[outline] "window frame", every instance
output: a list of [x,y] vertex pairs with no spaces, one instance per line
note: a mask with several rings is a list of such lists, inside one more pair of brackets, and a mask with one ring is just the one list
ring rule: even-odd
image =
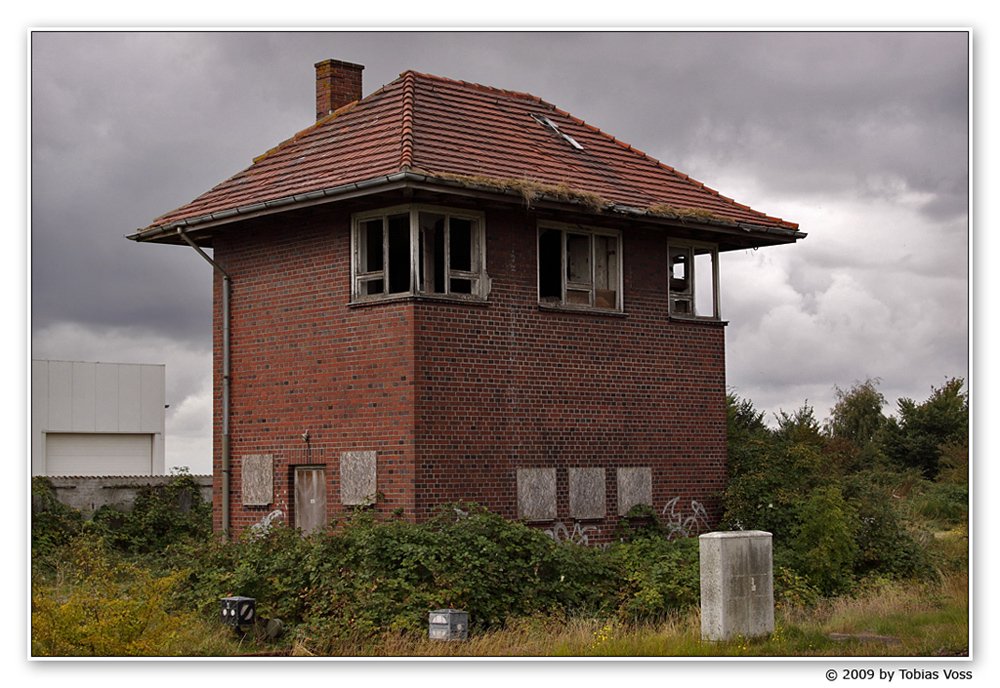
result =
[[[721,309],[719,257],[718,244],[687,240],[667,240],[667,296],[669,316],[675,319],[705,321],[722,321]],[[709,256],[711,260],[711,302],[712,313],[708,315],[699,314],[699,285],[705,286],[704,276],[699,277],[698,256]],[[687,258],[687,273],[684,280],[688,286],[682,290],[674,288],[674,256],[681,253]],[[680,303],[688,303],[688,310],[678,307]]]
[[[351,303],[367,303],[413,297],[482,302],[487,300],[490,283],[486,270],[486,237],[484,212],[424,204],[405,204],[356,213],[351,217]],[[422,255],[420,218],[422,213],[443,216],[445,225],[442,229],[443,253],[443,292],[422,290],[422,271],[427,256]],[[407,215],[409,247],[409,286],[405,291],[390,291],[392,278],[389,234],[390,230],[389,217]],[[451,247],[451,226],[452,218],[470,222],[469,259],[469,270],[454,269],[450,267]],[[381,270],[362,270],[366,238],[363,233],[371,222],[382,219]],[[470,292],[454,291],[453,280],[470,282]],[[378,293],[366,293],[365,285],[382,280],[382,291]]]
[[[536,283],[538,303],[541,308],[599,313],[624,313],[623,244],[623,235],[620,230],[556,222],[539,222],[537,227],[536,244]],[[542,290],[542,237],[545,231],[560,231],[560,295],[558,303],[543,301]],[[597,289],[597,237],[611,238],[615,239],[614,285],[615,303],[611,308],[597,305],[597,291],[611,291]],[[567,249],[568,237],[570,235],[586,235],[589,239],[589,281],[573,281],[568,273]],[[571,302],[568,298],[568,292],[579,292],[588,291],[588,303]]]

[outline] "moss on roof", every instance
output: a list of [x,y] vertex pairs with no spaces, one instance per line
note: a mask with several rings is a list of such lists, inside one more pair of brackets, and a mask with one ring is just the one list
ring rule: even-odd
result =
[[607,200],[595,193],[574,189],[564,182],[557,185],[546,184],[525,178],[498,178],[481,175],[462,175],[446,173],[426,173],[432,176],[457,182],[469,186],[480,186],[503,191],[512,191],[520,193],[528,206],[537,199],[548,196],[560,201],[579,203],[596,213],[612,205]]

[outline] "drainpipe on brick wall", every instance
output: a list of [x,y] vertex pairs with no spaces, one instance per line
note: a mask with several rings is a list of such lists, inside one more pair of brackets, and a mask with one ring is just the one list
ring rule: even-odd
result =
[[223,304],[223,359],[222,382],[223,387],[222,418],[223,431],[222,436],[222,522],[223,539],[229,540],[230,527],[230,362],[230,300],[231,278],[224,270],[178,227],[177,234],[203,257],[223,278],[222,294]]

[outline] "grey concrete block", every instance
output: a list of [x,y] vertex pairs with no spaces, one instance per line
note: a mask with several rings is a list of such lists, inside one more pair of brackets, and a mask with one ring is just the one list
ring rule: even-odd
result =
[[340,491],[342,504],[354,506],[366,505],[374,503],[377,490],[377,451],[350,451],[341,453],[340,468]]
[[772,564],[772,537],[770,533],[759,531],[709,533],[699,536],[701,579],[701,613],[703,638],[715,641],[729,639],[739,634],[747,637],[770,634],[774,631],[773,577]]
[[247,505],[267,505],[273,502],[273,456],[268,454],[248,455],[242,457],[241,476],[241,486],[242,504]]
[[595,519],[604,518],[606,514],[606,497],[605,468],[569,468],[569,487],[570,517],[577,519]]
[[652,506],[652,479],[650,467],[619,467],[617,473],[618,516],[625,516],[631,508],[637,504]]
[[518,468],[517,473],[517,485],[518,517],[523,520],[530,521],[550,521],[556,519],[556,468]]

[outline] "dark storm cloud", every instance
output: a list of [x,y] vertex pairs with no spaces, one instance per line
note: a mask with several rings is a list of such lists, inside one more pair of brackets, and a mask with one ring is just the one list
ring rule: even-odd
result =
[[330,57],[364,64],[365,95],[409,69],[536,95],[742,203],[798,223],[811,235],[801,245],[724,258],[723,287],[731,383],[765,409],[796,408],[808,397],[825,416],[834,384],[844,387],[869,375],[883,377],[885,394],[922,398],[947,375],[967,375],[969,38],[962,32],[372,32],[36,32],[30,37],[32,355],[69,358],[157,357],[166,363],[176,412],[173,436],[206,443],[210,389],[204,382],[210,368],[211,268],[189,248],[135,244],[123,238],[245,168],[254,158],[314,122],[314,63]]

